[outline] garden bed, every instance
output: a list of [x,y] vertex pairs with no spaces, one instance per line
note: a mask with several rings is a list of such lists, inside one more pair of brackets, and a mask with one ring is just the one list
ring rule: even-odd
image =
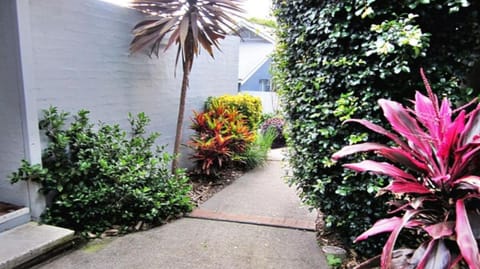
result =
[[215,178],[207,177],[204,175],[193,173],[188,174],[190,181],[192,185],[192,189],[189,194],[192,201],[195,206],[198,206],[206,201],[210,198],[215,194],[230,184],[245,173],[243,170],[232,168],[228,168],[223,171]]

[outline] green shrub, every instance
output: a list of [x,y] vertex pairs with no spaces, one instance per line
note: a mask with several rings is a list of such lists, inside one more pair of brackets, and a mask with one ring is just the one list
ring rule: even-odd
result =
[[267,156],[270,149],[277,136],[277,131],[273,128],[269,128],[264,132],[262,132],[256,136],[254,143],[249,146],[246,151],[238,156],[237,159],[245,168],[246,170],[250,170],[265,165],[268,156]]
[[[374,200],[377,190],[386,184],[385,178],[357,175],[332,162],[329,156],[345,144],[352,144],[372,139],[382,141],[373,134],[359,127],[343,126],[342,121],[351,118],[362,118],[379,123],[380,111],[374,104],[380,98],[404,100],[413,96],[414,90],[422,88],[418,70],[423,66],[428,72],[428,77],[437,83],[433,86],[440,94],[452,96],[457,106],[475,95],[472,89],[459,87],[480,56],[479,1],[435,0],[426,1],[420,0],[387,1],[373,0],[318,1],[308,0],[294,0],[288,1],[274,0],[275,12],[279,26],[279,41],[274,59],[276,84],[281,96],[288,125],[288,143],[290,147],[290,162],[294,172],[291,181],[303,191],[302,200],[324,212],[326,227],[340,234],[348,245],[378,219],[385,217],[387,196]],[[372,240],[355,246],[357,252],[369,255],[377,253],[383,245],[382,240]]]
[[247,123],[251,131],[256,131],[260,122],[262,115],[262,106],[260,98],[247,94],[241,93],[243,94],[231,95],[225,95],[218,97],[209,97],[206,102],[205,107],[206,107],[206,111],[211,109],[213,104],[222,105],[228,108],[234,108],[246,117]]
[[195,132],[187,145],[194,151],[191,158],[195,160],[198,171],[206,175],[216,176],[219,171],[233,163],[236,156],[244,153],[255,138],[254,132],[252,132],[246,124],[245,116],[234,108],[215,102],[210,105],[210,109],[202,113],[195,113],[191,127]]
[[43,222],[73,229],[78,232],[100,233],[115,225],[121,226],[124,231],[128,231],[140,221],[155,225],[191,210],[191,203],[187,194],[190,189],[184,172],[179,170],[177,175],[171,175],[169,167],[171,156],[163,151],[163,147],[153,148],[158,134],[145,135],[145,129],[150,120],[142,113],[129,118],[132,130],[129,135],[117,125],[100,124],[95,126],[89,122],[88,111],[80,110],[67,129],[65,123],[69,113],[59,112],[53,107],[44,111],[44,116],[40,123],[40,128],[45,134],[49,141],[42,158],[43,168],[23,162],[22,166],[12,177],[12,182],[23,180],[34,180],[42,185],[41,191],[51,200],[42,216]]

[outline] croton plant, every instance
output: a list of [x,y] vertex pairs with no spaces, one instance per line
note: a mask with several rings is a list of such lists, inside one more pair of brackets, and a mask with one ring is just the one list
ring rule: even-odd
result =
[[249,144],[253,142],[255,138],[255,133],[250,130],[244,115],[234,108],[229,108],[219,103],[211,104],[211,109],[201,113],[194,112],[194,116],[192,119],[191,129],[195,131],[188,143],[189,147],[194,150],[191,159],[194,159],[200,172],[206,175],[215,175],[223,167],[232,162],[236,155],[245,152]]
[[[463,107],[453,110],[449,101],[445,98],[441,103],[433,92],[422,70],[421,74],[425,84],[428,96],[417,92],[411,107],[406,107],[395,101],[380,99],[379,104],[383,111],[385,117],[391,125],[392,132],[368,121],[359,119],[352,119],[347,121],[361,124],[371,130],[385,136],[393,142],[391,146],[374,143],[364,143],[346,146],[332,156],[337,160],[347,155],[371,151],[391,162],[367,160],[356,163],[348,163],[343,166],[358,172],[370,172],[374,174],[390,176],[391,182],[381,191],[393,193],[392,209],[392,217],[379,220],[368,230],[357,237],[355,241],[365,240],[371,236],[382,233],[390,233],[381,255],[358,266],[358,268],[368,268],[377,261],[382,269],[411,268],[423,268],[434,269],[463,268],[480,269],[479,245],[480,241],[480,105],[476,99]],[[423,242],[414,250],[394,250],[397,239],[402,229],[414,229]],[[397,251],[407,253],[401,261],[395,259]]]

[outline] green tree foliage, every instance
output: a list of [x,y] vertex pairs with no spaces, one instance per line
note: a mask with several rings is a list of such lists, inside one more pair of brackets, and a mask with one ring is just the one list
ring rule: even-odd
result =
[[[423,67],[439,96],[449,95],[457,106],[477,94],[472,88],[464,87],[465,79],[480,57],[480,2],[461,0],[413,0],[391,1],[369,0],[322,1],[306,0],[274,0],[275,13],[279,27],[279,42],[275,59],[275,76],[282,98],[289,126],[288,135],[293,173],[291,181],[303,191],[303,200],[325,213],[326,226],[339,233],[348,244],[363,231],[384,215],[388,198],[374,199],[376,191],[387,183],[384,179],[358,175],[343,170],[340,163],[331,162],[331,155],[343,145],[365,141],[376,136],[357,125],[342,126],[342,121],[351,118],[363,118],[379,123],[381,116],[376,101],[381,98],[400,100],[404,102],[413,95],[413,91],[422,89],[420,76],[418,70]],[[378,252],[383,243],[381,239],[355,245],[358,251],[367,255]]]

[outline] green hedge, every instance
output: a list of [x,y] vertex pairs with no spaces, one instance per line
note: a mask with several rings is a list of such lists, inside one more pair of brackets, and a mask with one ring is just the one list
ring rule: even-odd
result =
[[[42,165],[31,165],[24,161],[22,167],[12,175],[12,182],[23,180],[32,180],[41,183],[41,190],[49,200],[48,206],[42,217],[43,222],[73,229],[81,234],[94,233],[99,234],[109,228],[119,226],[122,232],[132,231],[138,222],[156,225],[187,212],[193,207],[187,194],[191,188],[183,170],[179,170],[174,176],[170,171],[169,166],[172,157],[160,147],[155,148],[154,143],[159,134],[153,133],[147,136],[145,129],[150,121],[148,117],[142,113],[130,118],[131,128],[130,132],[120,129],[119,125],[100,124],[96,126],[89,121],[88,111],[82,110],[70,120],[68,113],[60,112],[54,107],[44,111],[44,116],[40,123],[40,128],[48,139],[48,145],[43,152]],[[66,124],[67,118],[71,124]]]
[[[414,0],[392,1],[368,0],[323,1],[307,0],[274,0],[275,12],[279,26],[279,42],[274,60],[276,82],[280,92],[289,125],[290,164],[293,170],[291,181],[303,191],[302,197],[305,202],[320,209],[325,215],[326,226],[341,235],[347,244],[384,214],[387,199],[373,199],[377,190],[386,184],[386,180],[365,175],[356,175],[331,161],[330,156],[344,145],[366,140],[370,136],[374,141],[380,139],[356,125],[342,126],[343,121],[350,118],[364,118],[378,123],[382,117],[376,102],[380,97],[406,101],[413,96],[414,91],[423,89],[419,72],[421,66],[425,69],[435,91],[441,95],[449,95],[459,104],[476,95],[472,88],[460,87],[480,56],[480,1],[441,0]],[[381,239],[354,245],[359,252],[365,255],[376,254],[383,243]]]

